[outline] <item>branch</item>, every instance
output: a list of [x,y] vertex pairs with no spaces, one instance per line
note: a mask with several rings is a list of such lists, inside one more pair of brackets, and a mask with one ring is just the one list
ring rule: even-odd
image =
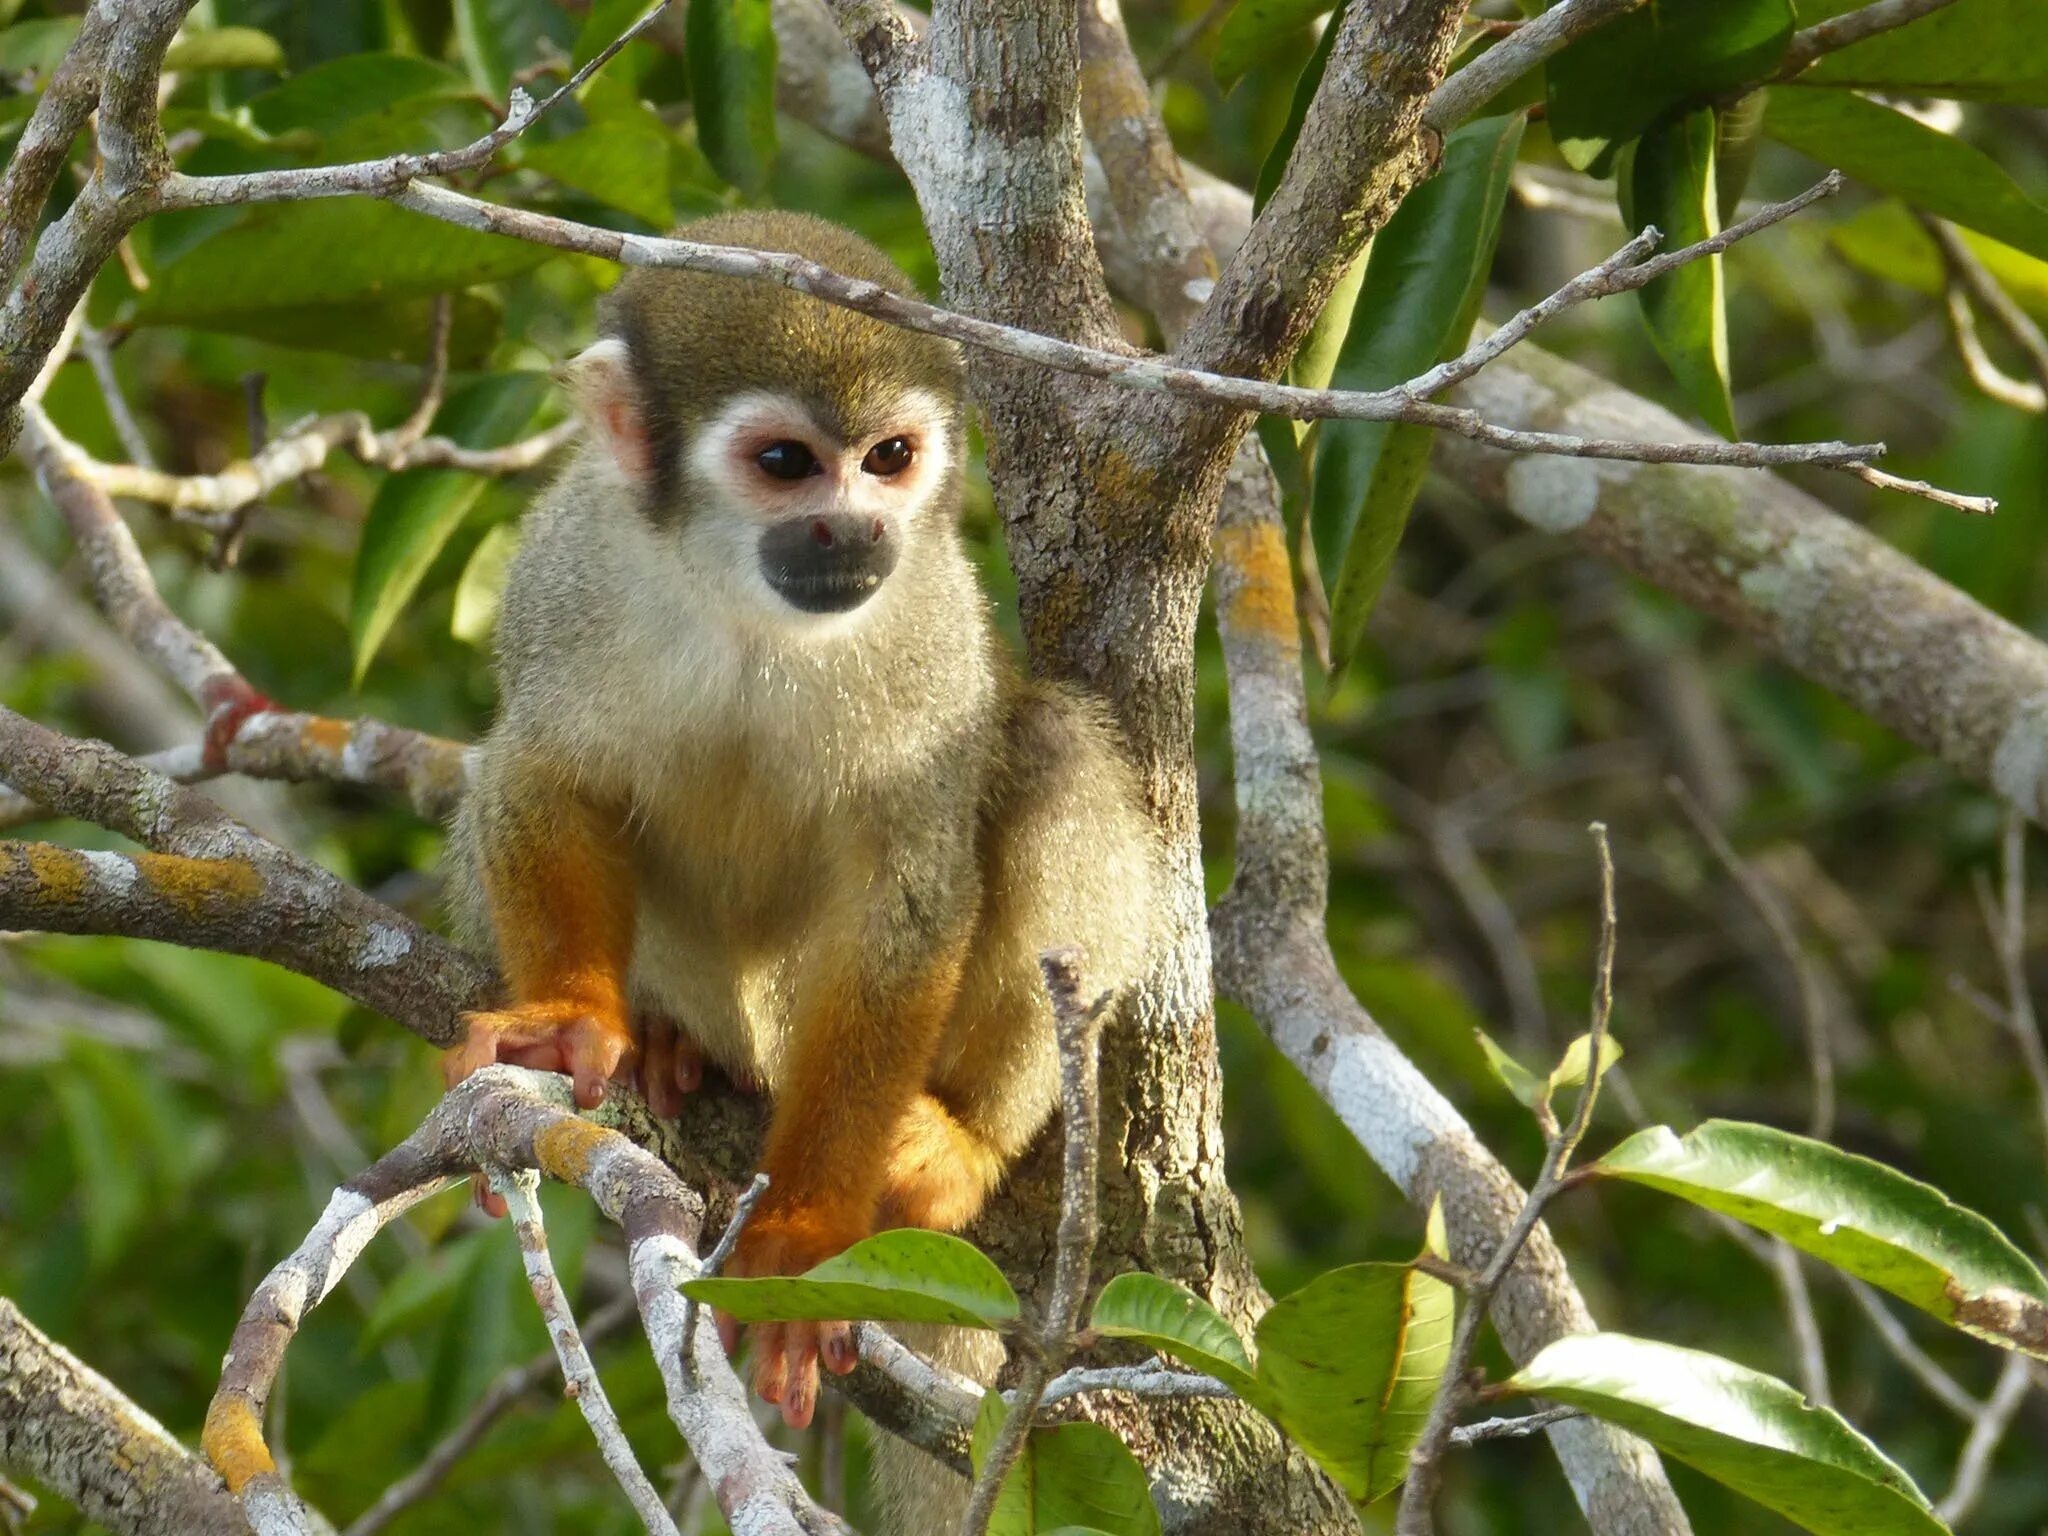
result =
[[1510,83],[1522,77],[1581,36],[1642,4],[1644,0],[1567,0],[1517,27],[1509,37],[1453,74],[1432,93],[1422,116],[1423,125],[1445,135],[1471,117]]
[[1041,969],[1052,1003],[1059,1055],[1064,1146],[1061,1211],[1052,1284],[1039,1325],[1022,1337],[1028,1352],[1010,1406],[975,1479],[962,1526],[962,1536],[981,1536],[987,1529],[1004,1482],[1021,1452],[1052,1378],[1072,1349],[1080,1326],[1097,1232],[1098,1128],[1099,1109],[1098,1042],[1106,998],[1090,1005],[1080,997],[1079,951],[1054,950],[1041,955]]
[[0,1465],[19,1470],[78,1508],[83,1517],[123,1536],[173,1531],[201,1536],[242,1536],[248,1527],[216,1475],[107,1380],[34,1327],[12,1302],[0,1297]]
[[[1993,396],[2037,415],[2048,409],[2048,336],[1995,278],[1953,224],[1922,214],[1919,221],[1935,242],[1951,280],[1948,308],[1957,339],[1973,377]],[[1970,300],[1991,316],[2023,354],[2034,377],[2032,381],[2006,380],[1977,344]]]
[[1790,41],[1778,78],[1788,81],[1804,71],[1825,55],[1905,25],[1944,8],[1954,0],[1876,0],[1872,4],[1837,15],[1796,33]]
[[567,1299],[563,1296],[547,1244],[538,1194],[538,1176],[531,1168],[512,1171],[494,1168],[488,1171],[491,1187],[504,1199],[517,1236],[531,1293],[541,1313],[562,1370],[566,1395],[577,1403],[599,1446],[601,1455],[650,1536],[678,1536],[676,1525],[638,1462],[605,1393]]
[[305,1310],[327,1294],[382,1222],[464,1171],[485,1167],[534,1168],[584,1190],[626,1233],[630,1273],[644,1326],[668,1391],[670,1412],[701,1466],[730,1526],[766,1536],[813,1536],[846,1530],[842,1522],[817,1508],[753,1421],[743,1390],[708,1330],[684,1359],[678,1283],[700,1272],[692,1246],[701,1225],[704,1203],[667,1165],[605,1125],[572,1112],[566,1082],[549,1074],[493,1066],[451,1091],[408,1140],[336,1193],[321,1221],[295,1254],[272,1271],[243,1311],[207,1421],[206,1451],[261,1531],[292,1531],[293,1502],[261,1437],[262,1411],[286,1349]]
[[1936,1517],[1952,1526],[1973,1512],[1981,1499],[1991,1462],[2034,1381],[2035,1365],[2021,1354],[2008,1354],[1988,1400],[1977,1411],[1950,1489],[1935,1508]]
[[[1248,1007],[1274,1042],[1333,1108],[1382,1170],[1419,1206],[1441,1197],[1457,1262],[1477,1269],[1495,1252],[1527,1198],[1449,1102],[1386,1037],[1341,979],[1325,928],[1329,873],[1317,748],[1309,731],[1290,568],[1276,485],[1262,460],[1248,445],[1233,469],[1215,542],[1215,604],[1229,679],[1238,829],[1234,883],[1210,916],[1218,992]],[[1596,1531],[1686,1533],[1690,1528],[1653,1452],[1641,1442],[1592,1420],[1554,1422],[1548,1431],[1579,1502]],[[1493,1323],[1509,1356],[1523,1362],[1555,1338],[1597,1326],[1546,1230],[1538,1226],[1493,1299]]]

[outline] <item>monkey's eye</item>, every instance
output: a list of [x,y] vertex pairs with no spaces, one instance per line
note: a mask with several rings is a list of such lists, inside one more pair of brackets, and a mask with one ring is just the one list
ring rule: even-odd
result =
[[867,473],[885,478],[894,476],[909,466],[914,456],[914,450],[906,438],[898,436],[879,443],[869,450],[863,461],[863,470]]
[[798,440],[781,440],[771,444],[759,452],[755,460],[763,471],[774,478],[792,481],[823,472],[822,467],[810,449]]

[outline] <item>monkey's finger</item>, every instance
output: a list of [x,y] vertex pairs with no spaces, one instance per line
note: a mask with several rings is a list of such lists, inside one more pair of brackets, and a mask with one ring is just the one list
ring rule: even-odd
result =
[[693,1093],[701,1086],[703,1075],[703,1054],[685,1035],[676,1038],[673,1060],[673,1079],[675,1087],[683,1094]]
[[817,1351],[818,1335],[816,1326],[809,1323],[792,1323],[785,1328],[784,1369],[784,1388],[780,1400],[783,1421],[792,1429],[806,1429],[812,1419],[818,1387]]
[[853,1371],[859,1362],[850,1324],[836,1321],[819,1323],[818,1327],[820,1359],[833,1374],[843,1376]]
[[486,1175],[480,1172],[472,1175],[472,1190],[475,1203],[479,1209],[491,1218],[502,1218],[507,1215],[508,1207],[504,1197],[493,1190]]
[[676,1033],[674,1026],[665,1020],[656,1019],[649,1022],[645,1032],[641,1073],[641,1085],[653,1113],[659,1117],[672,1118],[679,1115],[682,1107],[674,1076],[675,1067]]
[[716,1311],[714,1318],[721,1346],[728,1357],[732,1357],[737,1352],[741,1331],[741,1326],[735,1317],[721,1311]]
[[462,1041],[442,1053],[441,1062],[445,1085],[452,1088],[483,1067],[494,1064],[498,1058],[499,1032],[473,1018]]
[[754,1340],[755,1362],[753,1376],[754,1390],[765,1402],[781,1404],[786,1384],[785,1324],[769,1322],[756,1325]]
[[572,1025],[567,1050],[569,1071],[574,1080],[574,1093],[577,1104],[584,1109],[595,1109],[605,1101],[608,1081],[617,1073],[630,1042],[629,1037],[614,1030],[608,1030],[587,1018]]

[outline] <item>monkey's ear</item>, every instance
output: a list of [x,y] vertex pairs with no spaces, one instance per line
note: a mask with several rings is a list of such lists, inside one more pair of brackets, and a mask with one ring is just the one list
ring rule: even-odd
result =
[[603,337],[560,367],[557,374],[568,387],[577,409],[593,439],[606,445],[622,473],[633,482],[645,481],[652,469],[650,439],[632,373],[627,343],[616,337]]

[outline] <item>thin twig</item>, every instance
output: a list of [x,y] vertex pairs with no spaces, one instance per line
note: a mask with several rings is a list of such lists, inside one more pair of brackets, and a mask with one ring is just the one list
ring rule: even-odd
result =
[[1888,1351],[1936,1400],[1966,1421],[1974,1421],[1984,1406],[1949,1373],[1919,1347],[1873,1287],[1853,1277],[1841,1273],[1840,1278]]
[[[769,1185],[769,1175],[758,1171],[748,1187],[739,1194],[732,1217],[721,1236],[703,1262],[703,1274],[708,1277],[718,1276],[736,1248],[747,1222]],[[683,1358],[686,1363],[691,1360],[701,1305],[693,1298],[685,1297],[682,1324]]]
[[2016,1043],[2035,1094],[2044,1147],[2048,1147],[2048,1057],[2026,967],[2025,818],[2017,809],[2008,807],[2002,839],[2002,896],[1995,908],[1982,885],[1978,888],[1999,960],[2006,997],[2005,1019]]
[[2033,1382],[2033,1364],[2026,1356],[2008,1353],[1992,1392],[1975,1417],[1949,1490],[1934,1508],[1937,1517],[1951,1526],[1973,1512],[1981,1498],[1992,1461]]
[[1433,1529],[1432,1504],[1441,1481],[1443,1457],[1456,1417],[1472,1398],[1468,1372],[1488,1306],[1552,1198],[1559,1192],[1569,1161],[1590,1124],[1602,1077],[1600,1062],[1612,1011],[1614,958],[1617,932],[1613,861],[1604,824],[1595,821],[1590,828],[1601,872],[1600,925],[1588,1042],[1589,1069],[1570,1119],[1560,1127],[1545,1104],[1538,1115],[1545,1124],[1547,1144],[1543,1163],[1516,1218],[1472,1286],[1464,1294],[1442,1380],[1419,1439],[1410,1454],[1410,1470],[1394,1524],[1398,1536],[1429,1536]]
[[1823,1141],[1832,1135],[1836,1114],[1835,1070],[1828,1017],[1819,979],[1780,897],[1767,880],[1736,852],[1726,836],[1681,779],[1666,779],[1666,789],[1705,846],[1735,884],[1768,933],[1797,990],[1811,1084],[1811,1105],[1807,1134]]
[[1824,1345],[1812,1303],[1811,1293],[1798,1251],[1782,1239],[1773,1237],[1767,1244],[1768,1262],[1783,1299],[1799,1365],[1800,1390],[1816,1405],[1829,1406],[1833,1402]]
[[976,1475],[961,1528],[962,1536],[981,1536],[986,1531],[1004,1481],[1017,1460],[1052,1377],[1071,1350],[1080,1323],[1097,1232],[1098,1124],[1098,1039],[1107,998],[1090,1005],[1081,999],[1080,953],[1060,948],[1040,955],[1041,972],[1052,1003],[1059,1054],[1064,1145],[1061,1209],[1052,1282],[1040,1324],[1020,1337],[1027,1355],[1007,1414]]
[[78,349],[85,357],[95,377],[110,419],[123,450],[133,462],[145,468],[155,468],[156,461],[146,437],[120,385],[113,363],[111,346],[105,333],[82,321],[78,335]]
[[1422,117],[1425,127],[1446,134],[1475,113],[1507,85],[1531,71],[1577,38],[1642,4],[1644,0],[1567,0],[1515,29],[1512,35],[1442,82],[1430,96]]
[[1825,55],[1890,30],[1903,26],[1950,5],[1954,0],[1876,0],[1872,4],[1830,18],[1795,34],[1790,42],[1778,78],[1790,80]]
[[600,1454],[651,1536],[679,1536],[667,1509],[637,1460],[603,1388],[556,1273],[547,1241],[538,1196],[538,1174],[530,1169],[509,1170],[489,1169],[490,1186],[504,1199],[517,1235],[530,1290],[540,1311],[561,1366],[567,1396],[576,1402],[598,1445]]
[[[2015,300],[1981,260],[1959,230],[1947,221],[1922,213],[1916,216],[1935,243],[1952,282],[1950,297],[1951,319],[1961,346],[1966,336],[1975,343],[1975,330],[1968,303],[1959,302],[1956,285],[2001,328],[2026,358],[2034,382],[2008,381],[2022,397],[2007,401],[2038,414],[2048,406],[2048,335]],[[1999,372],[1986,356],[1982,365],[1995,373]],[[1965,344],[1966,363],[1970,348]]]
[[[373,1505],[347,1527],[342,1536],[377,1536],[401,1514],[431,1495],[508,1411],[553,1377],[560,1365],[551,1347],[499,1373],[460,1424],[443,1437],[412,1471],[385,1489]],[[592,1315],[581,1330],[586,1345],[592,1345],[619,1332],[638,1315],[634,1299],[629,1295],[617,1298]]]
[[1451,1432],[1448,1443],[1452,1448],[1464,1448],[1498,1439],[1522,1438],[1542,1432],[1554,1425],[1584,1417],[1582,1410],[1566,1407],[1550,1407],[1526,1415],[1494,1418],[1455,1428]]

